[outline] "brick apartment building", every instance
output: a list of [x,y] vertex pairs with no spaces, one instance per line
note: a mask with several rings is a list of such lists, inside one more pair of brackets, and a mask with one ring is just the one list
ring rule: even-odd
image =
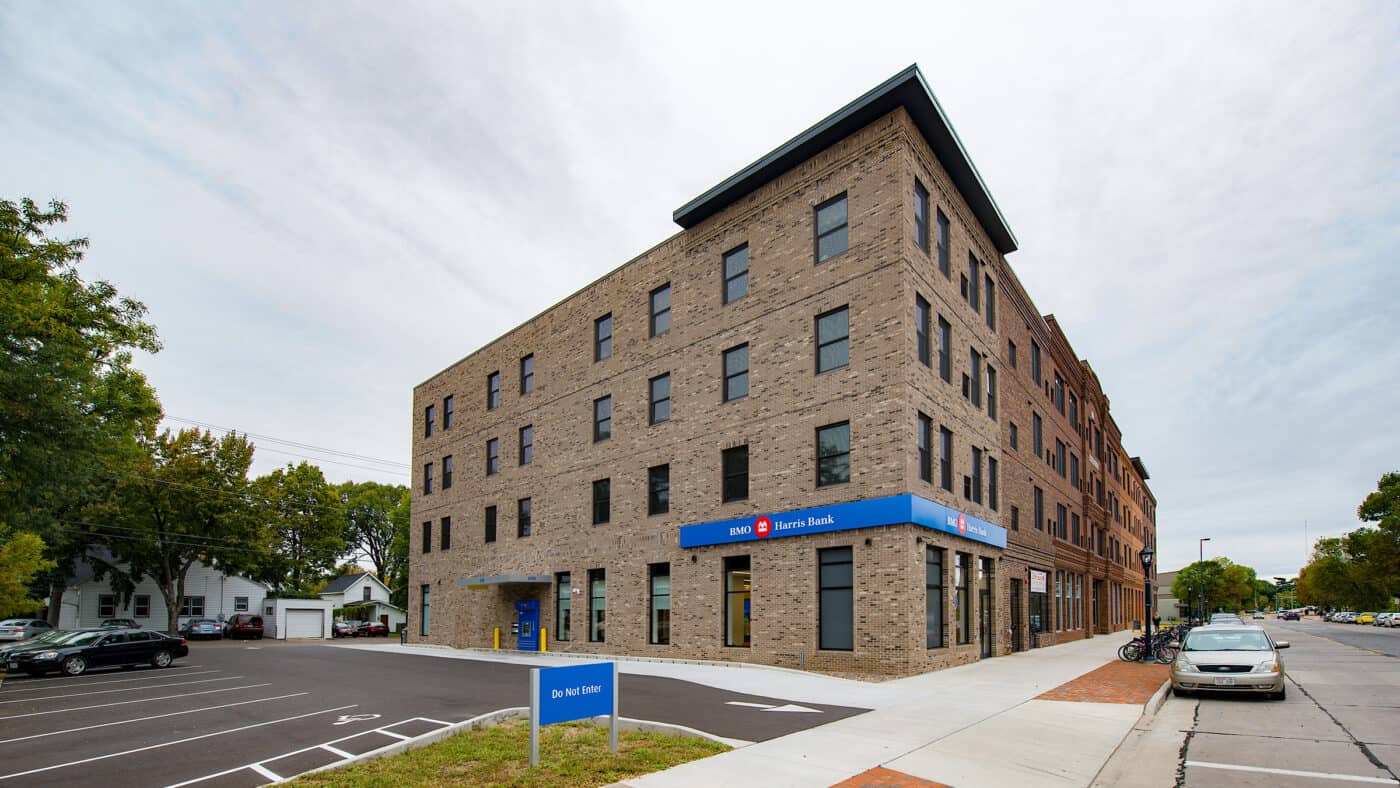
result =
[[1155,506],[1141,461],[1127,458],[1097,378],[1049,316],[1041,316],[1005,261],[1017,242],[917,67],[910,67],[674,212],[682,231],[414,388],[413,533],[410,552],[410,640],[487,648],[500,627],[503,648],[534,647],[543,628],[551,651],[759,662],[837,672],[908,674],[1119,629],[1142,617],[1142,574],[1136,550],[1154,540]]

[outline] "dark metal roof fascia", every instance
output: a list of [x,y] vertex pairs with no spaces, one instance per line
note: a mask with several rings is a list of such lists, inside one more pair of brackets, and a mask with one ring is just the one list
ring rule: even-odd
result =
[[673,219],[684,228],[690,229],[811,157],[900,106],[906,109],[999,251],[1004,254],[1017,250],[1018,243],[943,109],[915,63],[797,136],[684,205],[673,213]]
[[1148,480],[1150,477],[1140,457],[1133,457],[1129,459],[1143,480]]

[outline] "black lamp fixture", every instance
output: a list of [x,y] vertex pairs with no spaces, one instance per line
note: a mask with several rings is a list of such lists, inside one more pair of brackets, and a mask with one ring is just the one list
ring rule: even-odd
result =
[[1154,551],[1150,545],[1145,545],[1139,554],[1139,557],[1144,571],[1150,570],[1155,555]]
[[1144,610],[1145,614],[1143,625],[1145,634],[1146,648],[1142,657],[1143,661],[1151,661],[1154,657],[1152,630],[1152,610],[1153,604],[1151,582],[1151,568],[1155,553],[1150,544],[1145,544],[1139,554],[1139,558],[1144,572]]

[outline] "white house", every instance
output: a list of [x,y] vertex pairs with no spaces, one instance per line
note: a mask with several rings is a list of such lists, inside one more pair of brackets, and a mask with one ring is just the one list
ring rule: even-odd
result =
[[350,605],[366,605],[365,615],[356,617],[368,620],[376,620],[386,624],[391,632],[395,632],[406,620],[406,611],[390,603],[391,591],[385,584],[370,573],[337,576],[317,593],[324,600],[331,601],[338,608]]
[[[84,561],[79,561],[63,595],[59,620],[59,628],[72,629],[100,626],[103,620],[113,618],[131,618],[144,628],[164,631],[168,625],[167,609],[158,584],[150,578],[143,578],[136,585],[130,597],[126,599],[114,592],[109,579],[95,580],[92,566]],[[192,618],[227,619],[235,613],[261,611],[269,586],[245,578],[227,574],[196,561],[187,573],[179,619],[182,624]],[[103,557],[111,562],[111,555]]]

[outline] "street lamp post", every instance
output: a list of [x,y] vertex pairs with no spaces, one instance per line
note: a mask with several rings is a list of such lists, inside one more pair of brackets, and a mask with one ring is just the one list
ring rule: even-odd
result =
[[1144,545],[1139,555],[1140,560],[1144,573],[1145,595],[1145,619],[1146,647],[1143,660],[1149,662],[1154,659],[1152,647],[1152,585],[1150,572],[1154,556],[1154,551],[1150,545]]
[[[1199,597],[1199,617],[1202,623],[1205,624],[1205,613],[1204,609],[1205,601],[1205,584],[1203,581],[1198,591]],[[1203,563],[1203,546],[1205,541],[1210,541],[1211,537],[1206,537],[1198,540],[1198,564]]]

